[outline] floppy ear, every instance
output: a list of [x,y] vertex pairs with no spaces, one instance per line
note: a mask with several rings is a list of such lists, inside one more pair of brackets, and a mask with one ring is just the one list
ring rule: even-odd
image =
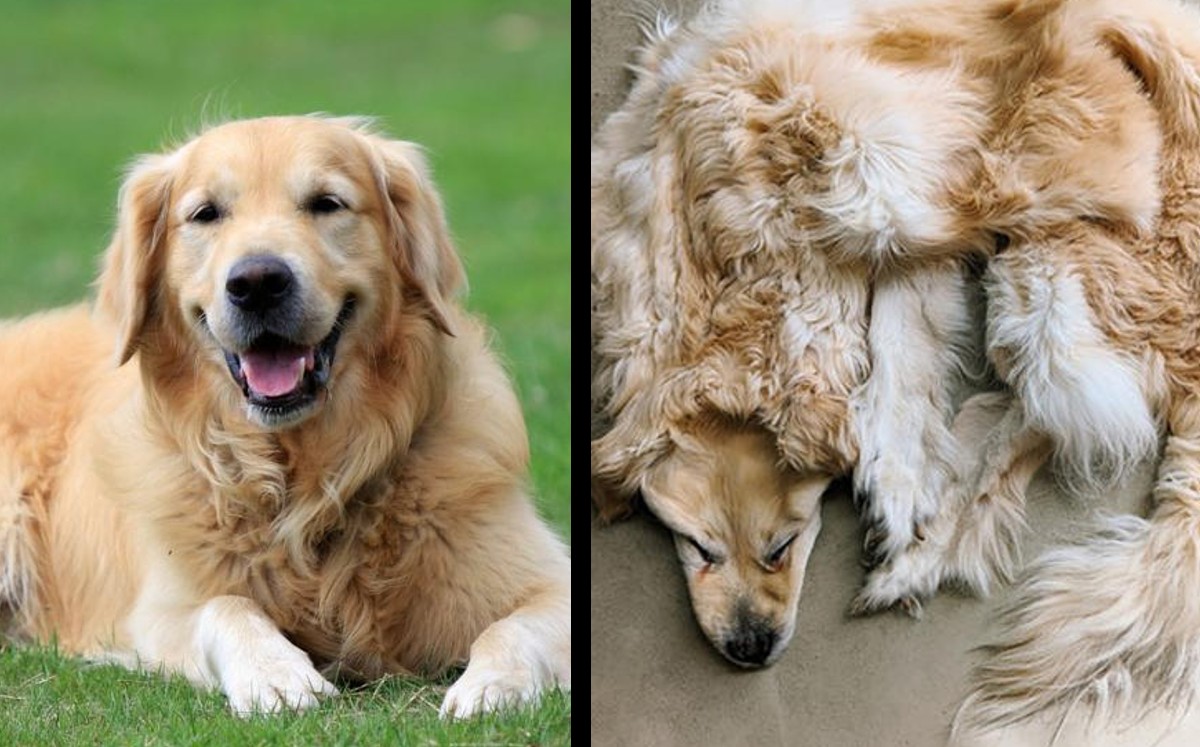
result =
[[374,135],[363,134],[374,152],[374,166],[376,185],[384,199],[389,233],[393,240],[391,249],[402,278],[418,290],[428,309],[431,321],[444,333],[451,334],[447,302],[464,284],[463,270],[447,229],[441,200],[430,178],[425,158],[417,145],[408,142],[388,140]]
[[646,408],[635,403],[618,414],[605,432],[591,440],[592,499],[602,521],[609,522],[632,514],[634,502],[651,467],[669,451],[672,443],[667,427],[646,415]]
[[166,215],[172,173],[168,156],[154,155],[142,157],[131,167],[119,193],[117,223],[103,262],[103,267],[98,281],[97,308],[117,324],[118,334],[116,353],[118,366],[128,361],[136,351],[142,330],[155,302],[155,278],[161,246],[165,239]]

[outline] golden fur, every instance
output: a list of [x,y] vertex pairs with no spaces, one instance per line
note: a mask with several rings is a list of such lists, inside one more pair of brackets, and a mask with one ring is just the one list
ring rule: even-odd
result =
[[[1007,631],[979,673],[958,725],[983,730],[1087,704],[1100,719],[1192,703],[1200,670],[1200,570],[1200,220],[1200,18],[1170,1],[1015,0],[843,3],[734,0],[707,7],[685,27],[659,20],[628,102],[599,132],[592,159],[594,401],[610,428],[593,442],[594,494],[603,516],[619,516],[639,489],[657,512],[645,478],[691,434],[689,423],[719,415],[769,432],[783,469],[826,476],[854,467],[874,567],[853,609],[862,613],[899,604],[913,610],[945,582],[983,591],[1014,572],[1026,484],[1040,465],[1054,458],[1067,485],[1100,485],[1163,448],[1150,519],[1114,518],[1092,538],[1046,555],[1021,585]],[[973,328],[1005,391],[977,393],[952,414],[943,383],[965,360]],[[986,319],[975,321],[953,261],[985,256]],[[697,499],[709,511],[729,501],[711,489]]]
[[[592,278],[593,402],[607,426],[592,442],[593,495],[603,519],[622,517],[637,494],[674,531],[699,624],[720,652],[742,667],[775,662],[791,637],[805,564],[819,526],[818,499],[831,478],[847,472],[858,454],[849,416],[850,395],[866,374],[867,283],[860,271],[839,265],[792,239],[806,227],[793,225],[786,212],[757,208],[765,195],[776,195],[780,178],[811,181],[817,190],[823,177],[804,165],[836,136],[831,123],[798,152],[777,125],[772,107],[748,100],[734,57],[699,66],[665,96],[662,89],[677,56],[692,46],[686,34],[665,29],[639,56],[643,72],[626,105],[603,126],[592,153]],[[776,137],[771,152],[753,152],[746,121],[761,117],[760,137]]]
[[960,713],[959,726],[978,731],[1083,706],[1101,722],[1144,714],[1148,708],[1189,706],[1195,696],[1200,619],[1192,589],[1199,570],[1192,548],[1197,539],[1197,394],[1200,390],[1200,248],[1195,231],[1200,209],[1194,197],[1200,166],[1200,17],[1170,2],[1118,3],[1035,0],[957,8],[926,6],[890,15],[868,47],[875,56],[904,65],[954,69],[958,85],[982,93],[988,122],[978,133],[978,152],[959,162],[944,203],[965,239],[994,231],[999,239],[984,279],[987,301],[985,340],[988,359],[1013,396],[985,393],[965,402],[954,430],[984,434],[961,439],[976,446],[959,465],[956,489],[916,542],[889,558],[869,576],[857,608],[872,609],[925,596],[947,580],[985,591],[993,578],[1006,578],[1014,564],[1013,539],[1019,533],[1025,487],[1039,465],[1054,457],[1068,485],[1103,483],[1163,447],[1150,520],[1116,516],[1078,545],[1051,551],[1030,568],[1013,603],[1005,633],[977,674],[977,684]]
[[795,613],[806,561],[820,528],[819,500],[829,480],[825,475],[805,475],[778,463],[773,438],[767,430],[720,416],[705,416],[690,422],[673,434],[673,449],[646,472],[641,491],[648,506],[674,532],[678,553],[683,563],[693,607],[702,630],[726,657],[742,666],[770,665],[783,653],[793,633]]
[[[447,694],[442,713],[463,716],[534,696],[545,687],[570,687],[569,561],[565,548],[536,515],[526,489],[527,450],[522,417],[508,379],[486,346],[484,329],[458,306],[461,269],[445,228],[441,206],[417,147],[373,134],[363,121],[299,117],[248,120],[215,127],[170,153],[144,157],[134,165],[121,191],[118,224],[99,279],[96,309],[74,307],[10,323],[0,332],[1,381],[11,403],[0,411],[0,593],[11,635],[45,641],[54,636],[65,651],[182,672],[200,684],[221,686],[238,713],[306,706],[333,688],[322,676],[374,679],[390,672],[432,673],[467,662],[467,670]],[[240,258],[274,252],[294,268],[305,315],[300,325],[307,346],[340,327],[329,381],[310,408],[284,423],[248,404],[223,359],[235,328],[225,280]],[[319,214],[305,201],[328,191],[344,202],[343,208]],[[219,206],[221,219],[206,223],[191,217],[205,200]],[[353,298],[353,315],[337,316],[345,298]]]

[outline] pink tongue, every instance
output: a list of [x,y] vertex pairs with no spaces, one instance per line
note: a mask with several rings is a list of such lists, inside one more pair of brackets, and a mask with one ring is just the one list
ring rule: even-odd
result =
[[291,348],[268,351],[247,351],[240,356],[242,369],[250,389],[256,394],[267,397],[277,397],[291,393],[300,385],[306,369],[311,367],[311,361],[314,356],[312,349]]

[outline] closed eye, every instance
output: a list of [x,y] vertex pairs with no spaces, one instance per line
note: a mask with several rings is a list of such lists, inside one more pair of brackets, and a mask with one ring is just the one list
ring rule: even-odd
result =
[[784,558],[787,552],[797,538],[799,533],[792,535],[768,555],[765,559],[766,566],[772,570],[778,570],[781,566]]
[[348,208],[347,203],[338,196],[331,194],[318,194],[309,199],[305,204],[305,209],[312,214],[331,214]]
[[687,542],[694,548],[706,564],[715,564],[720,562],[720,558],[715,554],[711,552],[702,545],[696,540],[691,537],[686,535],[682,535]]

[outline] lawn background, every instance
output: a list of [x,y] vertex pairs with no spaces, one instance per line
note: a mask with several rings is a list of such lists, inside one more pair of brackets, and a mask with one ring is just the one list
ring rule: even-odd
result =
[[[496,329],[496,346],[510,367],[526,409],[539,509],[567,537],[570,531],[569,490],[569,4],[560,0],[401,2],[393,0],[167,3],[139,0],[47,2],[5,0],[0,28],[0,316],[13,316],[85,298],[110,231],[121,170],[135,155],[181,140],[206,121],[280,113],[330,112],[377,115],[388,133],[426,145],[470,283],[469,305]],[[555,696],[540,708],[463,724],[443,725],[434,713],[447,684],[394,680],[335,700],[311,713],[242,722],[226,714],[221,697],[194,691],[185,684],[110,668],[87,667],[47,650],[0,650],[0,744],[131,743],[180,744],[558,743],[569,740],[570,699]]]

